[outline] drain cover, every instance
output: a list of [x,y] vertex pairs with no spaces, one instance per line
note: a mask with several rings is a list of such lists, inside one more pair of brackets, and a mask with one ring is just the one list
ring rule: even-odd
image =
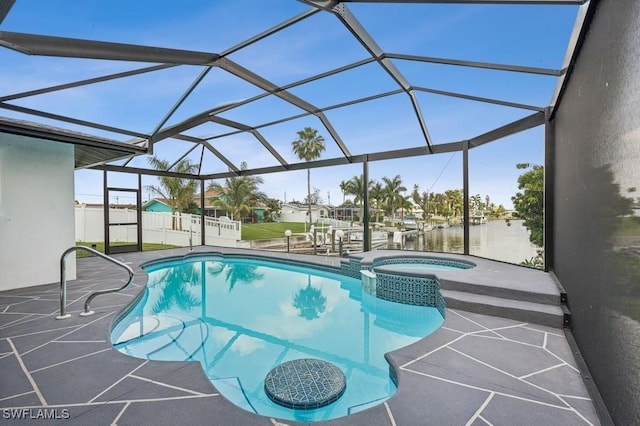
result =
[[325,406],[339,399],[345,391],[346,385],[346,379],[344,373],[335,365],[319,359],[297,359],[280,364],[270,371],[265,378],[265,391],[268,397],[275,403],[289,408],[302,409],[311,409]]

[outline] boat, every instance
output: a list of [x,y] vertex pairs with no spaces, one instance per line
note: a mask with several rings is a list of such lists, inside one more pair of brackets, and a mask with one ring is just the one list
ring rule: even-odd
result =
[[413,215],[405,215],[403,221],[403,225],[405,230],[409,231],[418,229],[418,226],[417,217]]
[[484,224],[488,223],[488,219],[485,216],[483,212],[476,212],[471,216],[470,220],[470,224],[473,225],[477,225]]

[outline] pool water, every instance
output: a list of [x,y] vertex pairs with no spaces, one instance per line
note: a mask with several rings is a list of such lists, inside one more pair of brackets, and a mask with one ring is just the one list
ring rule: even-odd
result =
[[[139,358],[159,360],[198,360],[213,384],[225,397],[244,409],[268,416],[301,421],[316,421],[337,418],[381,403],[396,392],[384,354],[412,343],[433,332],[442,324],[443,318],[436,308],[398,304],[380,299],[361,291],[361,281],[334,273],[260,260],[212,257],[195,261],[172,262],[150,268],[147,292],[134,308],[117,324],[112,333],[112,343],[120,352]],[[264,378],[270,370],[284,362],[302,358],[318,358],[337,365],[346,376],[347,386],[341,398],[326,407],[307,410],[294,410],[277,405],[268,398],[264,390]]]
[[462,271],[466,269],[460,267],[447,265],[438,264],[430,263],[394,263],[383,265],[386,266],[391,266],[394,268],[402,269],[417,272],[423,271],[427,272],[432,271]]
[[447,271],[463,271],[475,267],[474,263],[446,259],[446,260],[422,257],[420,258],[413,258],[395,257],[397,258],[384,259],[374,262],[374,268],[382,266],[389,266],[398,269],[416,273],[422,272]]

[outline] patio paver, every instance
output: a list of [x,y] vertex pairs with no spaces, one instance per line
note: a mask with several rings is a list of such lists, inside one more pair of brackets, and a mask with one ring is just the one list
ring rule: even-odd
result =
[[[144,287],[147,275],[138,266],[149,259],[188,254],[188,249],[122,254],[115,257],[131,264],[137,272],[134,284],[120,295],[96,300],[92,307],[97,313],[89,317],[79,317],[85,297],[93,289],[117,287],[124,278],[112,266],[96,258],[78,259],[78,281],[68,283],[75,293],[69,300],[70,320],[56,321],[58,284],[0,292],[0,411],[3,416],[2,424],[47,423],[34,417],[47,415],[57,417],[47,420],[52,424],[190,424],[251,425],[300,424],[295,421],[272,419],[251,413],[235,406],[218,393],[197,362],[163,362],[131,358],[111,348],[109,337],[113,319]],[[447,309],[444,325],[427,338],[387,355],[396,372],[399,384],[398,392],[384,403],[353,415],[320,423],[342,425],[493,424],[498,425],[595,425],[600,423],[562,329],[457,310]],[[337,266],[341,259],[315,256],[312,261]],[[312,257],[281,254],[272,256],[307,259]],[[197,247],[196,251],[215,250],[210,247]],[[228,249],[235,254],[243,250]],[[17,419],[18,413],[28,419]]]

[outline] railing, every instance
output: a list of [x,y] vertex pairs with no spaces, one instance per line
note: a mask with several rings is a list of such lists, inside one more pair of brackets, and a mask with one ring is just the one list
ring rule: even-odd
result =
[[93,299],[100,295],[116,292],[123,290],[133,281],[134,273],[131,267],[119,261],[96,250],[85,246],[75,246],[68,249],[62,254],[60,264],[61,269],[60,292],[60,315],[55,318],[58,319],[66,319],[71,317],[71,315],[66,313],[66,259],[69,254],[78,250],[83,250],[105,259],[127,270],[129,274],[129,279],[122,287],[115,289],[111,289],[93,292],[86,300],[84,306],[84,312],[80,313],[81,316],[88,316],[93,314],[94,312],[90,310],[90,304]]
[[326,217],[322,217],[317,219],[316,223],[320,225],[332,226],[337,229],[338,228],[349,228],[354,227],[354,223],[349,221],[340,220]]
[[[143,240],[149,243],[157,243],[181,246],[188,246],[189,231],[191,228],[193,235],[193,242],[199,245],[201,240],[201,219],[199,215],[152,212],[142,212],[142,224]],[[76,241],[104,241],[104,213],[102,208],[96,208],[76,207]],[[206,239],[206,244],[211,245],[233,246],[237,240],[241,240],[241,222],[225,219],[205,217]],[[111,240],[123,242],[137,242],[137,227],[134,225],[111,228]],[[113,222],[123,223],[136,221],[135,210],[118,209],[110,208],[109,214]]]

